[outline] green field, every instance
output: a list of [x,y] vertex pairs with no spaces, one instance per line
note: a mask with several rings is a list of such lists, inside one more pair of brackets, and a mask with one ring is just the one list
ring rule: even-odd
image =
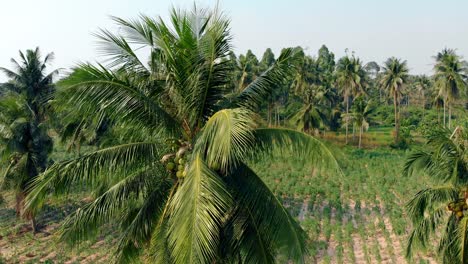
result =
[[[430,180],[424,177],[410,178],[401,175],[402,165],[406,152],[381,149],[362,151],[348,148],[344,151],[348,161],[343,165],[344,176],[327,174],[293,158],[289,158],[285,161],[279,158],[256,166],[261,172],[266,182],[284,201],[294,216],[298,218],[304,228],[308,231],[310,238],[311,263],[405,263],[404,255],[406,237],[410,228],[410,221],[406,218],[404,206],[409,197],[426,185],[430,185]],[[414,259],[412,263],[432,263],[436,261],[434,254],[429,253]]]
[[[426,177],[406,177],[401,174],[402,166],[407,152],[382,147],[369,150],[361,150],[351,147],[338,149],[336,154],[345,158],[342,167],[344,175],[330,174],[311,166],[305,157],[270,157],[253,165],[267,184],[300,222],[309,235],[310,263],[406,263],[404,256],[406,237],[410,228],[409,221],[405,216],[404,204],[416,191],[431,183]],[[67,214],[76,207],[83,196],[76,196],[61,200],[53,199],[51,204],[39,215],[38,222],[44,227],[44,231],[35,236],[30,232],[28,223],[16,219],[13,209],[2,208],[0,212],[0,252],[5,263],[35,263],[39,262],[58,263],[106,263],[114,238],[111,232],[99,235],[97,239],[73,249],[57,243],[56,235],[60,223]],[[437,259],[433,253],[429,252],[414,259],[411,263],[436,263]],[[388,129],[374,129],[371,134],[388,134]],[[13,197],[7,196],[8,201],[13,202]],[[385,140],[386,136],[376,136]]]

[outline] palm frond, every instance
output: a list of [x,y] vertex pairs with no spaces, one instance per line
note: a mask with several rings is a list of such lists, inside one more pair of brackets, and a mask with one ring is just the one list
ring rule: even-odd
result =
[[459,190],[452,186],[437,186],[435,187],[426,188],[421,190],[408,202],[407,207],[408,211],[408,215],[412,220],[415,224],[421,221],[425,217],[426,213],[434,208],[438,207],[442,205],[446,206],[450,201],[456,201],[459,197]]
[[468,217],[464,217],[459,221],[457,231],[458,256],[461,264],[462,263],[467,263],[468,261]]
[[234,191],[234,199],[239,208],[244,208],[241,216],[245,218],[243,224],[247,227],[242,234],[241,241],[241,246],[243,246],[243,252],[248,263],[273,263],[272,258],[278,252],[282,253],[296,263],[304,263],[304,258],[307,253],[306,244],[306,234],[282,204],[256,174],[246,164],[239,164],[229,177],[226,179],[229,185]]
[[53,189],[55,194],[66,193],[78,182],[88,186],[96,186],[105,179],[112,179],[131,172],[132,170],[145,164],[150,165],[159,159],[160,144],[148,142],[136,142],[107,148],[92,152],[76,159],[54,164],[32,182],[30,189],[32,189],[27,198],[26,207],[34,211],[39,209],[42,205],[49,189]]
[[417,171],[424,171],[433,166],[433,161],[431,155],[432,154],[422,150],[420,151],[416,151],[410,154],[407,158],[405,162],[403,172],[404,174],[409,176],[416,172]]
[[193,114],[192,122],[198,122],[206,120],[218,109],[217,104],[224,96],[226,87],[229,82],[229,77],[232,71],[231,64],[225,59],[229,54],[231,47],[230,43],[231,39],[229,31],[229,24],[228,20],[222,17],[211,14],[208,18],[207,24],[201,27],[204,32],[200,32],[201,37],[198,43],[201,56],[195,63],[200,65],[197,84],[189,87],[191,97],[188,103],[189,109],[185,109]]
[[153,233],[156,228],[161,228],[158,221],[164,214],[164,209],[167,203],[168,195],[173,185],[171,180],[163,179],[157,185],[153,184],[151,185],[151,193],[144,197],[144,201],[142,205],[136,208],[136,215],[130,214],[129,222],[128,224],[124,222],[123,226],[124,230],[121,234],[119,240],[115,255],[117,260],[122,263],[127,263],[135,260],[138,254],[151,239]]
[[117,68],[130,69],[137,72],[141,75],[149,75],[149,72],[145,65],[142,63],[130,45],[124,37],[116,35],[107,30],[101,29],[100,32],[94,34],[100,41],[100,47],[99,52],[106,58],[107,66],[110,68]]
[[239,210],[237,214],[233,216],[234,226],[238,233],[236,237],[233,237],[233,245],[241,252],[239,261],[243,263],[275,263],[275,258],[278,251],[275,247],[275,242],[270,234],[268,234],[264,227],[259,225],[258,218],[257,220],[249,207],[239,207]]
[[437,253],[443,256],[444,263],[457,263],[459,259],[458,258],[458,243],[454,242],[454,238],[457,238],[457,230],[458,226],[457,221],[455,214],[451,214],[447,219],[443,232],[438,244]]
[[339,164],[335,156],[341,154],[337,151],[333,152],[323,142],[316,138],[301,132],[285,128],[260,128],[253,131],[255,144],[253,150],[254,157],[259,155],[259,153],[273,153],[276,151],[281,151],[281,153],[288,151],[319,167],[333,170],[338,173],[343,175]]
[[133,84],[130,80],[110,71],[101,66],[98,67],[87,64],[82,64],[66,79],[61,82],[61,85],[67,88],[63,92],[74,94],[69,101],[80,110],[88,113],[95,114],[104,111],[109,118],[122,120],[136,124],[143,127],[149,127],[153,129],[160,129],[165,128],[174,133],[181,128],[177,126],[178,122],[160,106],[156,102],[153,98],[146,95],[138,85],[143,85],[140,83]]
[[281,86],[292,77],[295,70],[296,61],[295,50],[291,48],[288,48],[283,50],[275,62],[263,73],[258,77],[239,94],[235,100],[235,104],[237,105],[253,111],[257,110],[264,101],[266,97],[267,99],[274,89]]
[[[93,237],[100,226],[110,223],[115,219],[121,218],[121,212],[129,209],[129,207],[139,199],[139,195],[143,192],[151,175],[148,166],[140,169],[114,184],[101,195],[91,202],[79,208],[64,221],[60,231],[61,240],[76,245],[85,240]],[[159,189],[154,190],[159,192]]]
[[247,155],[248,151],[253,145],[253,136],[252,132],[253,126],[253,122],[248,111],[241,108],[224,109],[216,113],[208,120],[200,134],[195,147],[194,151],[201,154],[204,160],[206,160],[209,166],[214,167],[220,167],[223,171],[227,171],[233,167]]
[[216,259],[219,242],[219,230],[225,215],[232,203],[232,198],[220,176],[210,169],[205,162],[201,159],[200,155],[196,155],[193,159],[188,168],[187,175],[181,187],[178,189],[170,203],[171,214],[169,218],[169,242],[174,263],[209,263]]
[[151,263],[162,264],[174,263],[173,259],[171,255],[170,246],[168,239],[168,224],[167,215],[162,214],[151,236],[150,248],[149,249],[148,259]]
[[435,232],[438,227],[444,222],[448,215],[446,211],[446,206],[444,205],[433,209],[421,217],[419,219],[417,222],[414,222],[414,226],[412,231],[409,236],[406,251],[406,257],[410,259],[413,255],[415,250],[419,248],[423,248],[424,249],[432,245],[430,237],[435,236]]

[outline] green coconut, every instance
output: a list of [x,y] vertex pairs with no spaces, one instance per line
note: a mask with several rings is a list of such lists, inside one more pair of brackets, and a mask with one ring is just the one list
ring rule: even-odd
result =
[[166,165],[166,169],[171,171],[172,170],[175,168],[175,163],[171,162],[170,162]]
[[216,171],[220,169],[220,165],[219,162],[213,162],[211,166],[212,169]]

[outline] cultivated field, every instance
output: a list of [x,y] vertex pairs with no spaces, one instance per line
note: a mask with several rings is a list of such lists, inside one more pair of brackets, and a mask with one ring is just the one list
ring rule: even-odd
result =
[[[254,165],[267,184],[282,200],[292,213],[301,223],[310,236],[310,258],[307,263],[438,263],[434,253],[428,252],[408,262],[404,257],[407,233],[410,227],[409,222],[405,215],[404,204],[416,191],[431,183],[425,176],[405,177],[401,175],[402,166],[407,151],[392,150],[387,147],[376,147],[375,141],[390,141],[389,129],[371,131],[366,141],[372,149],[360,150],[353,147],[347,147],[334,150],[342,159],[343,176],[331,174],[315,168],[306,160],[299,157],[271,157]],[[72,249],[64,245],[56,243],[60,222],[87,197],[77,195],[61,200],[54,198],[41,214],[38,221],[43,228],[41,233],[33,237],[28,223],[17,219],[11,206],[14,197],[6,195],[8,208],[0,207],[0,260],[6,263],[107,263],[115,237],[111,232],[101,234],[94,240]]]
[[428,179],[422,176],[411,178],[402,176],[401,171],[406,153],[402,151],[395,151],[384,149],[366,150],[366,151],[346,149],[347,162],[343,166],[345,176],[331,175],[321,172],[294,158],[289,158],[286,162],[278,158],[269,164],[265,162],[257,169],[272,172],[268,174],[264,173],[265,182],[285,201],[294,216],[298,218],[304,228],[308,231],[311,241],[310,248],[311,256],[310,263],[437,263],[437,259],[431,251],[410,261],[404,259],[407,234],[410,228],[410,222],[405,215],[405,202],[418,190],[431,183]]

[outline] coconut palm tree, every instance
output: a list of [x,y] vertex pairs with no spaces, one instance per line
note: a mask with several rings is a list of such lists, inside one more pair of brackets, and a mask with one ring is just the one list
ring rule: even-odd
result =
[[384,64],[383,69],[384,69],[381,81],[381,85],[386,89],[393,98],[394,104],[395,128],[395,145],[399,140],[399,133],[400,123],[399,106],[400,102],[404,85],[407,81],[409,69],[408,69],[406,61],[403,61],[394,57],[390,57]]
[[301,94],[305,90],[312,84],[316,84],[318,81],[318,72],[316,71],[317,67],[317,63],[315,59],[309,56],[305,55],[304,51],[300,48],[296,48],[295,56],[296,56],[298,63],[295,73],[294,78],[291,84],[291,88],[295,94]]
[[[322,164],[336,167],[336,161],[320,141],[304,133],[280,128],[263,128],[256,121],[254,113],[274,89],[285,82],[294,70],[293,49],[285,49],[270,67],[249,84],[233,99],[226,100],[232,68],[227,58],[231,50],[228,20],[219,12],[196,9],[189,12],[172,10],[170,24],[143,15],[139,20],[128,21],[114,17],[123,35],[116,35],[106,30],[98,34],[102,42],[107,65],[80,64],[61,84],[67,94],[73,95],[68,104],[91,116],[104,112],[114,125],[124,126],[132,132],[131,137],[123,138],[119,144],[85,154],[76,159],[55,164],[36,180],[27,204],[31,210],[40,208],[51,189],[57,194],[70,192],[76,184],[97,191],[95,199],[71,214],[63,224],[61,238],[72,243],[79,243],[96,233],[100,226],[113,222],[119,228],[119,239],[116,246],[116,260],[127,262],[146,249],[151,262],[167,263],[273,263],[279,253],[297,263],[303,263],[306,252],[306,236],[302,229],[249,165],[263,154],[289,150]],[[137,56],[133,48],[145,47],[150,55],[143,57]]]
[[[466,90],[466,81],[467,75],[465,75],[467,69],[464,64],[454,50],[450,49],[444,49],[435,56],[436,63],[434,67],[435,75],[435,86],[439,89],[439,93],[444,101],[444,126],[447,124],[450,129],[451,126],[451,102],[459,98],[461,91]],[[448,125],[446,121],[446,108],[448,108]]]
[[410,200],[407,206],[407,212],[413,223],[413,229],[408,240],[407,257],[411,257],[416,250],[433,246],[433,238],[440,238],[437,251],[442,258],[444,263],[468,263],[468,207],[467,203],[468,193],[468,134],[465,128],[457,127],[453,132],[447,129],[433,129],[428,137],[426,149],[417,151],[411,154],[406,161],[404,173],[408,175],[415,173],[425,173],[443,185],[430,187],[421,190]]
[[[345,56],[338,61],[336,70],[337,78],[337,84],[341,89],[341,93],[344,99],[345,106],[346,110],[346,116],[350,115],[349,114],[349,110],[351,97],[360,95],[365,93],[366,79],[367,75],[365,71],[359,58],[353,57]],[[346,137],[346,145],[348,142],[348,125],[345,121]]]
[[375,110],[370,100],[366,100],[361,96],[356,98],[352,107],[352,111],[349,115],[344,117],[345,122],[352,122],[355,126],[359,128],[359,140],[358,147],[361,148],[362,144],[362,136],[363,132],[368,130],[369,126],[370,118],[371,115]]
[[11,80],[3,85],[7,92],[0,101],[0,124],[2,147],[2,160],[7,166],[2,179],[4,187],[14,188],[16,195],[16,210],[17,216],[22,215],[31,221],[33,232],[37,231],[34,214],[30,212],[24,212],[24,199],[28,192],[28,188],[33,180],[46,168],[48,161],[48,154],[52,148],[52,141],[47,132],[45,124],[49,112],[48,103],[54,91],[52,82],[57,70],[46,73],[48,63],[53,59],[53,54],[47,54],[42,61],[40,52],[38,48],[34,50],[27,50],[26,53],[19,52],[21,61],[11,60],[15,68],[12,70],[4,68],[0,69]]
[[423,111],[423,118],[425,114],[426,102],[426,95],[429,93],[432,86],[432,83],[430,78],[429,78],[425,75],[419,75],[421,76],[417,76],[415,81],[414,84],[416,90],[422,99]]
[[303,90],[301,94],[299,94],[301,99],[302,99],[303,105],[296,114],[292,117],[292,121],[297,125],[297,129],[309,134],[312,133],[317,134],[319,129],[324,126],[327,121],[327,114],[325,110],[326,109],[323,104],[324,97],[323,93],[318,86],[314,85],[310,85]]

